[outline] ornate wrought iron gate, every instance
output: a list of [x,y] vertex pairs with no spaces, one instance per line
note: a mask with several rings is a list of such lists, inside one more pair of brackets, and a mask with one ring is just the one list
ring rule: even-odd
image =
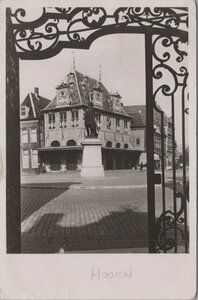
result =
[[[64,48],[88,49],[95,39],[105,35],[120,33],[143,34],[145,38],[146,85],[146,112],[147,116],[146,127],[147,155],[148,224],[148,242],[149,252],[154,253],[158,251],[166,252],[173,248],[177,253],[178,237],[178,232],[182,232],[182,236],[185,241],[185,251],[188,252],[188,239],[187,218],[186,199],[188,198],[186,176],[185,145],[185,113],[188,113],[185,104],[185,98],[188,74],[186,66],[180,66],[179,70],[175,70],[171,63],[172,51],[176,61],[181,64],[187,52],[180,49],[181,44],[187,43],[188,37],[188,8],[157,8],[121,7],[112,12],[101,7],[69,8],[43,8],[41,14],[38,19],[30,22],[26,20],[26,11],[21,8],[14,11],[7,7],[7,29],[10,25],[12,30],[7,30],[7,41],[11,39],[16,48],[15,65],[9,65],[11,47],[7,46],[7,77],[18,68],[19,59],[29,59],[33,60],[49,58],[57,54]],[[173,189],[173,199],[174,207],[173,211],[166,208],[165,168],[164,145],[164,113],[156,104],[156,97],[160,91],[164,96],[171,97],[173,130],[172,141],[173,153],[172,157]],[[156,220],[155,211],[155,190],[156,176],[154,168],[154,108],[161,114],[161,152],[162,178],[161,182],[162,190],[162,203],[163,208],[161,216]],[[175,124],[175,94],[179,87],[183,90],[181,98],[182,104],[183,170],[183,190],[179,192],[176,189]],[[10,220],[11,212],[9,202],[11,184],[17,188],[18,184],[17,179],[14,183],[9,181],[9,173],[7,173],[7,244],[8,252],[19,252],[19,245],[10,242],[17,237],[20,242],[19,230],[16,234],[12,229],[14,224]],[[11,216],[16,222],[18,229],[20,222],[19,210],[20,206],[20,196],[18,193],[15,201],[19,204],[15,216]],[[165,81],[161,82],[163,78],[163,71],[169,72],[174,82],[172,86]],[[11,95],[10,85],[19,84],[13,80],[7,86],[7,106],[9,110]],[[7,139],[7,161],[9,161],[11,145]],[[17,152],[13,157],[18,164],[17,169],[19,173],[19,156]],[[19,148],[19,123],[15,127],[17,131],[17,145]],[[164,48],[164,52],[157,53],[158,43]],[[181,199],[181,209],[177,209],[177,198]],[[155,81],[161,83],[155,89]],[[19,96],[16,95],[17,106],[19,104]],[[9,166],[11,172],[14,166]],[[177,225],[185,224],[182,228]]]

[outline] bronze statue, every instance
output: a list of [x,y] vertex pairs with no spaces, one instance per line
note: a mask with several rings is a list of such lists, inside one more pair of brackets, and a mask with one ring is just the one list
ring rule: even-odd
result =
[[96,119],[95,110],[92,102],[89,102],[88,107],[85,112],[85,117],[84,115],[85,122],[85,126],[87,133],[87,137],[98,137],[98,135],[96,129],[96,122],[95,117]]

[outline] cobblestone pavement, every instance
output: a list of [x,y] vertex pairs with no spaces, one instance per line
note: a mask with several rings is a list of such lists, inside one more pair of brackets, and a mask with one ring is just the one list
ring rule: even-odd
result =
[[[106,252],[110,249],[131,252],[147,252],[147,190],[145,185],[146,179],[146,173],[142,172],[132,174],[128,171],[113,173],[106,181],[86,180],[82,181],[77,174],[71,173],[69,177],[60,174],[51,176],[43,175],[44,181],[40,181],[41,175],[35,176],[33,182],[24,184],[21,190],[22,220],[22,253],[58,253],[72,251],[95,251],[97,250]],[[160,186],[156,188],[156,215],[159,216],[162,211],[161,191]],[[167,204],[167,208],[173,208],[172,199],[172,190],[168,187],[166,188]]]

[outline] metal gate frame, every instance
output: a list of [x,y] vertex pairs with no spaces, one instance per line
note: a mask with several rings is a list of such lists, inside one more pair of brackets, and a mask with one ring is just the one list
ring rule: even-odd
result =
[[[155,96],[160,89],[164,95],[172,96],[173,125],[174,123],[174,94],[178,86],[182,86],[176,77],[183,77],[182,90],[182,120],[183,154],[185,153],[185,99],[184,95],[187,82],[188,73],[186,68],[180,68],[180,75],[168,65],[169,55],[166,51],[161,59],[155,52],[155,43],[162,37],[164,48],[172,45],[177,54],[177,60],[181,62],[187,54],[179,49],[179,42],[188,43],[188,8],[170,8],[156,7],[152,9],[147,7],[143,8],[137,7],[119,7],[109,15],[103,7],[55,8],[49,10],[43,7],[41,16],[37,20],[30,22],[22,21],[27,13],[22,7],[13,12],[10,7],[6,9],[7,28],[6,41],[6,75],[7,79],[6,88],[7,93],[6,100],[7,117],[6,121],[7,139],[6,143],[7,177],[6,203],[7,215],[7,253],[20,253],[21,234],[20,229],[20,131],[19,108],[19,59],[34,60],[45,59],[55,56],[64,48],[89,49],[94,40],[105,35],[120,33],[144,34],[145,40],[146,88],[146,136],[147,158],[147,184],[148,218],[148,246],[150,254],[161,250],[165,252],[173,247],[177,253],[177,223],[184,223],[185,230],[184,235],[186,241],[185,246],[186,252],[188,251],[187,232],[186,200],[187,196],[186,183],[185,154],[183,162],[183,192],[178,194],[174,188],[174,212],[166,211],[165,202],[164,158],[162,154],[162,175],[163,209],[162,214],[156,223],[155,210],[155,184],[154,161],[154,149],[153,110],[158,109],[155,103]],[[153,81],[161,78],[160,67],[170,71],[175,80],[176,87],[173,91],[166,83],[160,86],[157,91],[153,91]],[[161,120],[162,153],[164,153],[163,130],[163,112],[160,110]],[[171,241],[166,239],[167,228],[174,230],[174,237]],[[67,27],[65,31],[61,31],[58,26],[62,20],[67,20]],[[177,198],[182,198],[182,207],[178,212],[176,202]],[[82,24],[82,29],[72,30],[72,26],[77,23]],[[13,150],[11,141],[14,134],[15,138],[15,153]],[[176,183],[175,167],[173,170],[174,187]],[[175,151],[173,151],[173,167],[175,163]],[[157,62],[157,66],[153,66],[154,58]],[[88,33],[86,38],[82,37],[83,33]],[[61,40],[61,36],[65,36],[66,40]],[[184,211],[184,218],[180,217]],[[10,123],[15,124],[10,127]],[[46,41],[49,45],[45,46]]]

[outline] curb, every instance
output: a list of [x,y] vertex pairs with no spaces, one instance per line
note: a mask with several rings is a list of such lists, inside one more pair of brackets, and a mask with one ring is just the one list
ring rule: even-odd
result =
[[78,185],[64,186],[48,186],[42,185],[44,186],[28,185],[21,185],[21,188],[24,189],[53,189],[60,190],[58,189],[65,190],[80,190],[82,189],[87,190],[104,189],[136,189],[145,188],[148,186],[146,185],[128,185],[110,186],[83,186]]

